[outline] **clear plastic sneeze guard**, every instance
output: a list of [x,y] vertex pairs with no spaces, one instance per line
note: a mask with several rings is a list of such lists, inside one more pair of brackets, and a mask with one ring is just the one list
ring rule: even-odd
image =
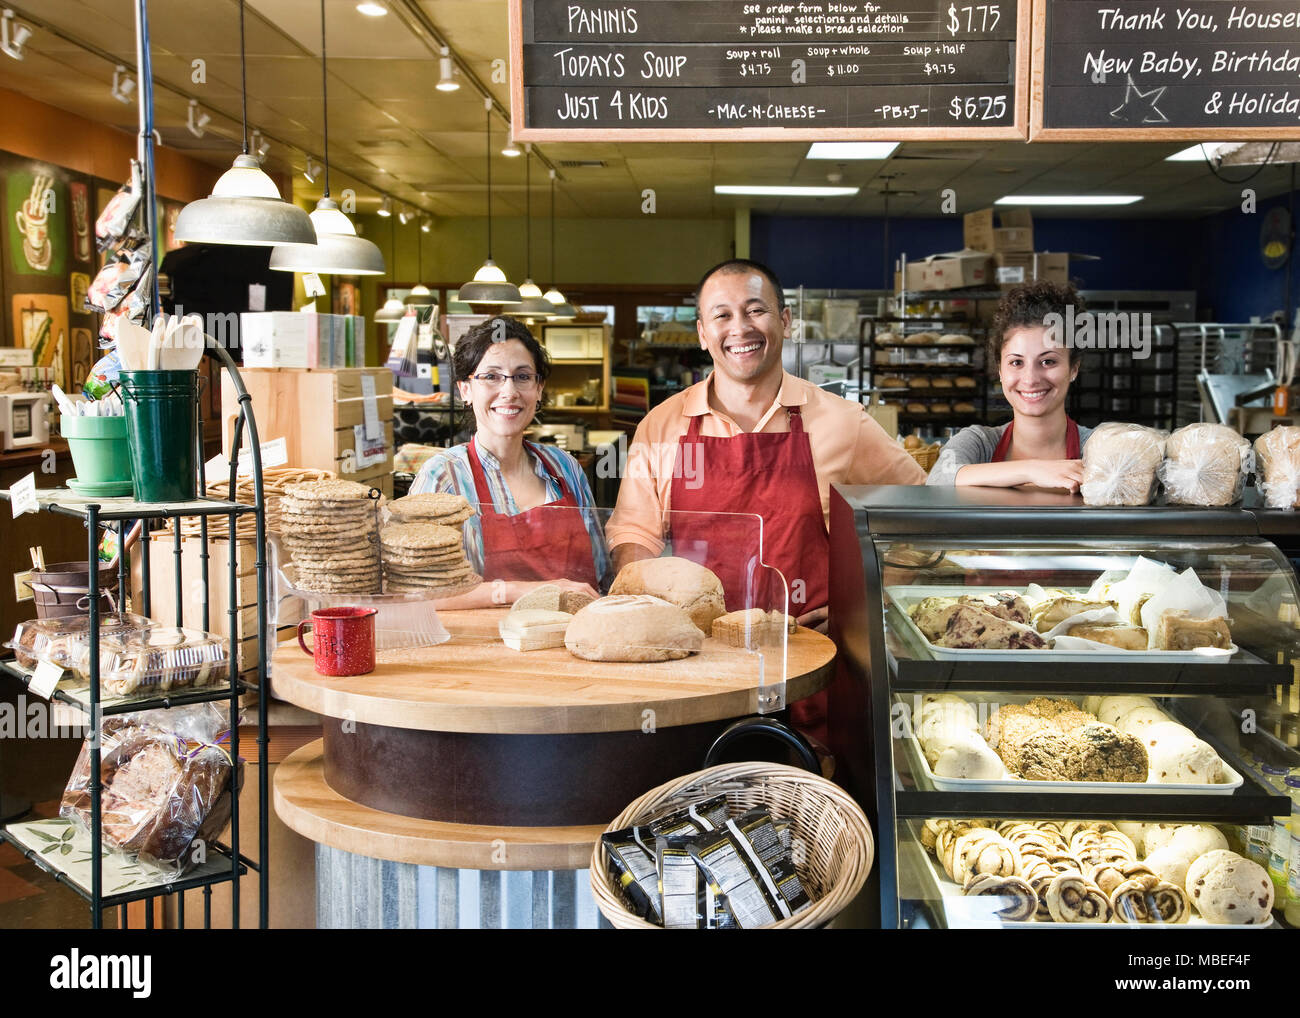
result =
[[448,513],[449,526],[430,518],[393,518],[383,500],[374,502],[374,516],[352,526],[323,524],[310,532],[269,534],[275,625],[292,626],[316,609],[345,606],[375,607],[377,662],[437,665],[439,645],[481,645],[480,659],[520,671],[560,654],[580,669],[582,661],[611,663],[636,682],[636,675],[673,682],[703,680],[754,688],[753,711],[768,713],[786,708],[786,680],[794,618],[809,610],[801,605],[803,583],[764,563],[762,518],[753,514],[663,512],[661,523],[662,552],[651,561],[631,564],[616,578],[604,536],[612,510],[545,505],[516,516],[500,516],[489,506],[470,504],[475,515]]

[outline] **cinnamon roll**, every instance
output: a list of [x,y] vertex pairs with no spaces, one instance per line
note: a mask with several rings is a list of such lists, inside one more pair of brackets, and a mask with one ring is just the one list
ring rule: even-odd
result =
[[1168,881],[1163,881],[1155,874],[1144,874],[1125,881],[1116,887],[1110,896],[1116,922],[1178,924],[1189,922],[1190,916],[1190,903],[1184,891]]
[[1094,884],[1079,873],[1059,873],[1047,887],[1046,900],[1052,919],[1057,922],[1070,923],[1108,923],[1113,915],[1113,909],[1107,896]]
[[1094,883],[1109,897],[1119,885],[1134,878],[1148,875],[1156,876],[1153,870],[1144,863],[1131,860],[1121,860],[1096,864],[1091,867],[1086,875]]
[[1038,897],[1029,883],[1020,877],[988,874],[979,874],[972,877],[965,885],[964,892],[967,896],[994,896],[1000,898],[1002,903],[993,913],[1005,921],[1030,921],[1034,916],[1038,906]]
[[964,885],[973,875],[1014,876],[1021,866],[1020,854],[1011,843],[994,832],[977,830],[966,835],[957,842],[953,851],[953,877],[955,881]]

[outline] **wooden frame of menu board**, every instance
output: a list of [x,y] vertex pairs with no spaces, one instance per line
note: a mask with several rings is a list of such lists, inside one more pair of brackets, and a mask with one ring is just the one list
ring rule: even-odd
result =
[[[1300,87],[1268,88],[1268,82],[1242,86],[1204,84],[1206,68],[1215,74],[1211,44],[1198,42],[1190,18],[1211,14],[1217,27],[1201,30],[1234,59],[1252,43],[1231,39],[1231,31],[1218,35],[1230,8],[1281,9],[1291,5],[1290,0],[1196,0],[1164,5],[1137,4],[1129,0],[1105,0],[1105,6],[1120,17],[1157,16],[1163,7],[1162,31],[1174,30],[1173,37],[1157,37],[1150,22],[1133,21],[1136,43],[1115,45],[1114,39],[1096,42],[1111,55],[1091,53],[1094,76],[1103,70],[1098,61],[1106,60],[1105,72],[1114,69],[1116,81],[1089,103],[1093,115],[1104,109],[1109,117],[1131,105],[1140,108],[1144,102],[1154,113],[1144,112],[1137,126],[1048,126],[1050,93],[1048,74],[1049,10],[1093,6],[1093,0],[1032,0],[1030,107],[1030,141],[1285,141],[1300,140]],[[1174,123],[1170,126],[1141,125],[1167,115],[1158,107],[1167,92],[1182,87],[1187,98],[1177,97],[1173,102],[1185,111],[1187,99],[1205,104],[1225,92],[1257,99],[1271,95],[1275,101],[1288,88],[1296,109],[1288,112],[1296,126],[1262,125],[1217,126]],[[1139,82],[1131,78],[1132,65],[1123,65],[1131,57],[1140,69],[1148,51],[1155,53],[1155,60],[1183,59],[1182,73],[1195,83],[1188,85],[1157,78]],[[1273,47],[1274,53],[1287,48],[1288,36],[1259,41],[1261,45]],[[1076,32],[1078,25],[1069,25],[1070,46],[1087,46],[1090,41]],[[1179,12],[1184,10],[1187,29],[1177,32]],[[1293,46],[1290,57],[1300,65],[1300,50]],[[1121,104],[1113,110],[1107,109],[1117,97]],[[1185,63],[1193,58],[1198,62],[1190,68]],[[1300,26],[1296,26],[1296,40],[1300,42]]]
[[[966,17],[968,22],[983,17],[986,23],[991,8],[1004,9],[1014,2],[1016,11],[1014,37],[1009,36],[1010,24],[999,30],[1004,38],[997,40],[961,40],[975,43],[980,55],[965,56],[967,46],[961,46],[961,58],[950,56],[952,48],[937,45],[943,41],[915,36],[869,43],[899,59],[918,62],[911,75],[923,73],[919,68],[929,63],[930,54],[913,50],[916,44],[934,43],[939,51],[933,59],[941,60],[947,55],[955,68],[957,59],[969,60],[971,66],[989,62],[996,41],[1015,42],[1010,82],[1000,88],[1011,91],[1005,107],[996,104],[1003,97],[988,95],[999,87],[999,82],[947,86],[933,80],[930,101],[947,110],[946,103],[954,103],[951,116],[958,118],[988,119],[991,112],[1005,108],[1012,116],[1008,123],[1005,113],[997,117],[1001,122],[990,126],[958,126],[954,124],[933,124],[910,126],[846,126],[834,127],[760,126],[594,127],[574,127],[534,124],[529,119],[526,89],[548,87],[538,82],[525,81],[524,40],[525,4],[529,5],[530,14],[537,5],[555,0],[509,0],[511,134],[516,141],[537,142],[651,142],[842,141],[878,140],[913,141],[944,140],[1026,140],[1029,135],[1029,48],[1032,0],[933,0],[938,17]],[[761,70],[749,73],[772,74],[771,67],[765,63],[773,50],[788,49],[777,57],[783,62],[793,56],[831,58],[812,52],[820,42],[814,37],[810,43],[741,43],[713,42],[718,49],[727,52],[726,60],[744,59],[734,55],[738,48],[752,49]],[[842,86],[857,91],[845,94],[844,103],[847,109],[850,94],[862,98],[870,88],[876,90],[876,102],[886,89],[899,90],[925,84],[924,80],[900,83],[880,82]],[[703,81],[676,87],[674,91],[716,96],[726,88],[716,81]],[[760,0],[756,3],[733,4],[756,15],[775,9],[793,10],[801,5]],[[862,11],[867,5],[860,0],[834,3],[823,0],[811,0],[811,6]],[[635,3],[614,4],[607,0],[572,0],[576,4],[600,9],[635,8]],[[646,42],[625,42],[626,48],[645,57]],[[598,89],[604,92],[601,101],[610,101],[610,93],[622,93],[624,89],[593,86],[587,92]],[[683,43],[659,43],[660,50],[680,49]],[[614,46],[617,41],[602,33],[599,45]],[[712,0],[707,6],[733,6],[732,0]],[[679,66],[670,62],[665,65],[667,74],[675,73]],[[871,6],[879,11],[883,0],[874,0]],[[852,74],[867,64],[850,65]],[[576,112],[586,112],[593,107],[575,107]],[[962,92],[983,92],[975,96],[955,94]],[[915,109],[918,103],[900,108]],[[821,45],[832,46],[835,38]],[[734,66],[726,69],[740,74]],[[877,56],[867,58],[877,64]],[[884,109],[900,109],[887,104]],[[756,116],[759,106],[752,106]],[[885,116],[881,109],[872,110]],[[914,91],[905,94],[912,99]]]

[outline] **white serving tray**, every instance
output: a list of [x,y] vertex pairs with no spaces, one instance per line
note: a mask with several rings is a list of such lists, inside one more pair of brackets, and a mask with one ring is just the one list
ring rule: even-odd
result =
[[916,849],[924,859],[924,871],[932,883],[949,928],[961,929],[982,928],[1026,929],[1188,929],[1259,930],[1268,929],[1276,925],[1272,917],[1267,924],[1246,925],[1212,924],[1197,914],[1194,908],[1187,924],[1087,923],[1067,923],[1043,922],[1035,919],[1024,921],[1004,921],[994,913],[1000,899],[993,896],[966,896],[958,885],[947,877],[938,861],[917,843]]
[[[893,586],[885,588],[885,592],[897,608],[904,628],[911,638],[936,660],[979,661],[999,660],[1032,661],[1036,660],[1098,662],[1108,661],[1153,662],[1226,663],[1240,650],[1234,643],[1228,650],[1204,648],[1187,651],[1131,651],[1096,643],[1098,650],[1069,650],[1052,648],[1019,650],[981,649],[959,649],[936,646],[927,639],[910,617],[910,608],[930,596],[947,597],[995,593],[1010,588],[943,585],[927,586]],[[1087,592],[1080,588],[1063,588],[1082,597]],[[1077,644],[1087,642],[1072,637],[1072,642]]]
[[[1091,793],[1118,792],[1166,795],[1230,795],[1243,784],[1243,777],[1224,760],[1224,769],[1230,780],[1222,784],[1173,784],[1146,782],[1078,782],[1029,780],[1011,777],[1000,779],[965,779],[937,776],[931,768],[913,726],[910,735],[903,740],[912,766],[912,774],[922,773],[936,790],[954,792],[999,792],[1030,793],[1034,792]],[[998,696],[998,704],[1024,703],[1033,697],[1022,695]],[[902,697],[896,696],[896,704],[905,702]]]

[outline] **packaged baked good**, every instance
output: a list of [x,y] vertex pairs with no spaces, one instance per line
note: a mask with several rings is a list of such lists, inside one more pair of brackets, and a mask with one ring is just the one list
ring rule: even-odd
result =
[[647,827],[631,827],[619,831],[601,834],[601,842],[619,886],[635,915],[661,925],[663,921],[655,849],[655,837]]
[[1285,426],[1274,428],[1260,436],[1254,444],[1257,484],[1267,506],[1271,508],[1290,508],[1300,505],[1300,427]]
[[800,880],[788,851],[782,845],[780,836],[769,813],[756,808],[728,821],[716,831],[697,836],[689,845],[690,854],[704,871],[714,892],[725,895],[727,906],[739,927],[743,929],[766,925],[795,915],[811,906],[811,901]]
[[681,659],[702,650],[704,635],[682,608],[655,596],[641,595],[614,595],[594,601],[572,617],[566,630],[564,644],[572,655],[588,660],[634,662],[651,662]]
[[1169,503],[1205,506],[1228,505],[1240,500],[1247,475],[1253,466],[1253,456],[1250,443],[1236,431],[1223,425],[1208,423],[1195,423],[1174,431],[1166,442],[1165,459],[1159,470]]
[[[75,669],[79,654],[84,652],[84,639],[90,631],[89,615],[74,615],[62,617],[31,620],[17,625],[13,639],[3,646],[14,650],[17,663],[24,667],[33,668],[42,661],[48,661],[63,668]],[[100,614],[100,636],[126,636],[142,633],[158,625],[152,620],[130,612]]]
[[[213,634],[183,628],[157,626],[141,632],[123,633],[100,637],[100,688],[107,694],[125,696],[140,692],[156,692],[215,684],[229,678],[229,641]],[[79,650],[77,668],[84,672],[89,650]],[[73,643],[86,648],[88,638],[79,638]]]
[[714,619],[726,613],[725,595],[721,582],[712,571],[703,566],[684,558],[668,556],[629,563],[620,570],[609,590],[611,595],[650,595],[681,607],[700,630],[708,632]]
[[566,631],[574,616],[563,612],[538,609],[520,609],[514,608],[499,622],[498,631],[503,641],[510,649],[523,652],[563,647]]
[[[229,713],[214,703],[112,716],[100,726],[102,840],[110,847],[137,856],[142,862],[173,872],[183,872],[202,857],[223,831],[231,815],[230,790],[240,784],[229,753]],[[84,744],[62,798],[60,815],[90,829],[91,781],[89,741]],[[202,842],[206,851],[198,853],[196,843]]]
[[1105,422],[1093,431],[1083,450],[1084,475],[1080,490],[1086,505],[1148,505],[1155,495],[1158,476],[1165,450],[1165,432],[1150,428],[1119,422]]

